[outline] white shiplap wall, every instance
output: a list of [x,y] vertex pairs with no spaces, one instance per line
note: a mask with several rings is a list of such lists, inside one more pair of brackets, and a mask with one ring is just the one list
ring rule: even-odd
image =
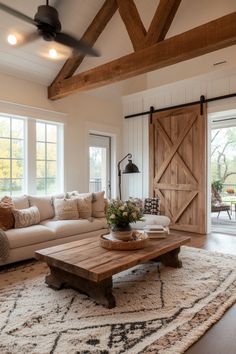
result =
[[[206,98],[209,98],[236,92],[236,69],[232,69],[222,72],[214,72],[208,75],[205,75],[185,80],[148,90],[135,94],[123,97],[123,116],[149,110],[151,105],[156,109],[176,105],[199,100],[201,95],[205,95]],[[133,162],[140,168],[141,174],[125,175],[122,176],[122,200],[130,196],[145,198],[149,193],[149,168],[148,164],[149,156],[148,127],[148,115],[129,119],[124,119],[123,128],[123,154],[132,153],[133,157]],[[208,112],[210,113],[236,109],[236,98],[213,102],[208,104]]]

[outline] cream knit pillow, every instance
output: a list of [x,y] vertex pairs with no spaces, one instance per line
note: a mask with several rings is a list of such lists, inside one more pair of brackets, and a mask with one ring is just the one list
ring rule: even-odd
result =
[[55,198],[53,201],[54,205],[55,215],[55,219],[58,220],[74,220],[79,218],[79,214],[77,205],[77,201],[74,199],[65,199],[67,198],[59,199]]
[[105,201],[104,196],[105,192],[103,191],[99,192],[92,193],[93,197],[92,202],[92,216],[97,218],[101,218],[105,217]]
[[82,193],[84,194],[79,194],[76,196],[72,196],[72,200],[73,199],[77,201],[78,210],[79,214],[79,218],[84,219],[90,219],[92,215],[92,194],[90,193]]

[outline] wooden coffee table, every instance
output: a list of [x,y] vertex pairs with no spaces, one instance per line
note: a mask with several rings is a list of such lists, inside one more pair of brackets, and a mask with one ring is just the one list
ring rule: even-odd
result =
[[92,297],[99,303],[111,309],[116,306],[115,298],[112,293],[112,276],[120,272],[128,269],[140,263],[152,260],[155,261],[161,261],[164,265],[178,268],[182,266],[181,262],[178,258],[180,247],[190,241],[190,237],[180,236],[172,234],[163,239],[149,240],[148,246],[143,249],[132,251],[121,251],[107,250],[101,247],[99,241],[99,237],[94,237],[72,242],[57,246],[52,247],[35,252],[35,257],[46,262],[51,271],[50,275],[46,276],[46,283],[50,286],[56,289],[60,289],[64,286],[69,286],[82,292]]

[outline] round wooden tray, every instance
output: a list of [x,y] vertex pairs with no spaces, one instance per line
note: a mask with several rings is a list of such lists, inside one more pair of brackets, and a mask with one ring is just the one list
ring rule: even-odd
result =
[[136,250],[144,248],[147,245],[148,241],[148,235],[145,234],[145,238],[141,239],[127,241],[123,241],[116,239],[110,234],[105,234],[100,236],[100,245],[104,248],[111,250],[125,250],[123,251],[132,250]]

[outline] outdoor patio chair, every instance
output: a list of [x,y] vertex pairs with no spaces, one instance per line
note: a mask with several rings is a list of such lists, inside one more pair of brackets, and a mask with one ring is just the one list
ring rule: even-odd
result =
[[211,211],[212,213],[216,212],[218,213],[217,217],[218,219],[221,211],[226,211],[228,215],[230,220],[231,220],[231,214],[230,216],[231,207],[230,205],[223,203],[220,195],[219,192],[212,187],[211,204]]

